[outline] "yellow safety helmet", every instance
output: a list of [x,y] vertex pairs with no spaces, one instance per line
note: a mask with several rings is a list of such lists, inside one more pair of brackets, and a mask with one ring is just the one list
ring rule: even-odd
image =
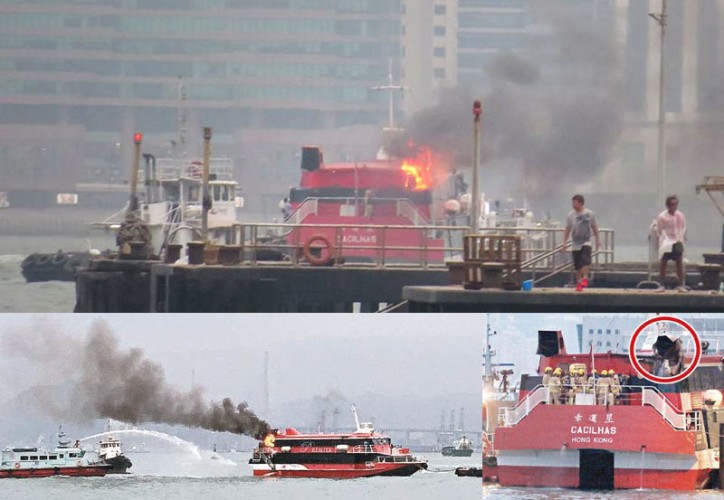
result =
[[544,371],[546,372],[550,372],[554,370],[550,367],[546,367]]
[[601,374],[602,376],[606,376],[608,375],[608,371],[606,370],[602,370]]
[[579,369],[578,373],[579,375],[583,375],[585,374],[585,370],[582,368],[580,369]]
[[561,368],[556,368],[554,372],[554,374],[561,374],[562,372]]

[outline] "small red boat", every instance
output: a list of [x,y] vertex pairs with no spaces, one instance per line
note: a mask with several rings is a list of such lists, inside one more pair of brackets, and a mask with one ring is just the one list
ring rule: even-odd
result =
[[357,428],[354,432],[334,434],[303,434],[294,429],[289,428],[282,432],[277,431],[267,435],[254,451],[249,463],[252,467],[254,476],[261,477],[341,478],[353,478],[377,476],[408,476],[427,468],[426,461],[418,459],[411,455],[408,449],[394,447],[389,437],[376,432],[370,423],[364,422],[360,425],[355,412]]
[[87,455],[85,450],[80,449],[78,442],[75,446],[70,446],[70,442],[64,433],[59,432],[59,445],[53,450],[46,450],[35,447],[8,447],[1,451],[2,459],[0,463],[0,478],[39,478],[57,475],[68,476],[104,476],[114,467],[95,456]]
[[[496,459],[494,471],[501,486],[562,487],[589,489],[634,489],[638,488],[691,490],[714,486],[719,470],[719,428],[716,415],[722,413],[722,392],[724,388],[721,353],[705,348],[699,365],[688,378],[674,384],[656,384],[643,377],[634,369],[627,354],[567,354],[561,331],[540,331],[538,349],[540,356],[538,373],[522,376],[518,403],[513,407],[500,409],[494,440]],[[639,355],[638,360],[647,371],[656,374],[662,355],[656,350]],[[655,345],[670,347],[672,341],[659,337]],[[682,351],[683,364],[691,363],[692,355]],[[557,377],[564,380],[552,382],[544,377]]]

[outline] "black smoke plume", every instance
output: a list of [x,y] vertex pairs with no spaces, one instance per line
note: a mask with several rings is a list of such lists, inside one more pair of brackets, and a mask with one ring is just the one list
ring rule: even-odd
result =
[[502,51],[488,65],[480,68],[481,79],[487,79],[486,91],[479,85],[442,90],[436,105],[413,116],[408,127],[408,143],[431,145],[439,151],[448,152],[458,166],[469,166],[472,162],[472,106],[475,99],[482,100],[482,159],[488,175],[498,175],[509,184],[511,179],[508,167],[511,161],[520,165],[528,194],[546,194],[593,182],[611,159],[623,128],[624,117],[623,64],[612,34],[598,27],[595,19],[586,19],[584,8],[572,6],[560,8],[562,2],[540,1],[533,6],[534,21],[526,45],[518,51]]
[[[2,349],[5,354],[23,356],[34,364],[42,366],[53,358],[56,369],[65,364],[64,370],[55,373],[63,373],[73,378],[69,411],[62,416],[88,416],[113,419],[134,424],[145,422],[161,423],[248,435],[259,438],[269,432],[270,426],[251,411],[245,402],[235,404],[228,397],[219,403],[210,402],[205,399],[202,390],[197,387],[187,392],[180,391],[166,381],[163,369],[160,365],[146,358],[142,350],[137,348],[123,350],[105,322],[97,320],[92,325],[88,336],[82,342],[53,332],[41,332],[46,339],[41,342],[38,335],[4,335]],[[50,409],[52,405],[44,404],[45,408]],[[44,348],[36,349],[41,344]]]

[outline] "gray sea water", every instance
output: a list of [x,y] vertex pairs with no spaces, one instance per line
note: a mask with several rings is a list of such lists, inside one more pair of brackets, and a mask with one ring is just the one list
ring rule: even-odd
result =
[[351,480],[254,478],[248,465],[249,453],[220,454],[220,460],[210,460],[210,454],[202,452],[200,457],[182,453],[126,453],[133,462],[132,475],[111,475],[101,478],[79,478],[57,477],[41,479],[8,479],[0,481],[0,498],[29,500],[70,499],[77,500],[186,499],[240,500],[249,499],[379,499],[448,499],[475,500],[481,498],[481,481],[477,478],[461,478],[454,475],[455,466],[479,466],[482,457],[477,453],[469,458],[444,457],[437,455],[422,456],[429,460],[429,471],[421,471],[409,477],[386,477],[355,479]]

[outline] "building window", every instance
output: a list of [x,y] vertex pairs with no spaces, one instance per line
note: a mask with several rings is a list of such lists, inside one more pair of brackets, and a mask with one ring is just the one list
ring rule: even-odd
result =
[[589,329],[589,335],[593,335],[594,334],[594,330],[593,329]]
[[618,329],[615,330],[615,335],[618,336],[620,336],[620,330]]
[[596,345],[599,347],[602,346],[602,342],[601,341],[597,341]]
[[598,329],[597,333],[600,335],[602,334],[602,329]]
[[607,341],[606,344],[607,347],[610,347],[611,346],[611,342],[609,341]]
[[444,47],[436,47],[435,49],[434,47],[433,53],[434,57],[445,57],[446,52]]
[[434,13],[437,15],[445,15],[446,13],[446,6],[444,5],[435,5],[434,8]]
[[445,36],[446,32],[446,30],[445,26],[435,26],[434,29],[434,35],[437,36]]
[[445,78],[446,73],[444,68],[435,68],[434,71],[434,77],[437,78],[441,79]]
[[607,335],[610,335],[611,334],[611,330],[609,329],[607,329],[606,332]]

